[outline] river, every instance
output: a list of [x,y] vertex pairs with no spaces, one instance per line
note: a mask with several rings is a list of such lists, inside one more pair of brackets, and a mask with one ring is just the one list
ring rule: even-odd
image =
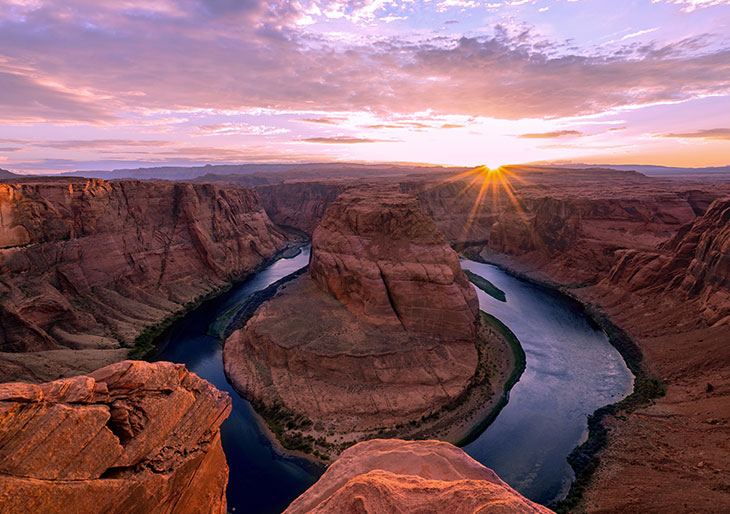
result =
[[[504,480],[529,498],[545,503],[565,493],[573,476],[565,457],[586,437],[586,416],[602,406],[617,401],[631,391],[632,376],[618,353],[609,343],[605,335],[584,315],[580,305],[561,294],[513,277],[493,266],[463,259],[462,266],[489,280],[506,293],[507,302],[500,302],[478,290],[481,308],[503,321],[519,338],[526,353],[528,367],[512,390],[509,402],[489,428],[465,448],[472,457],[495,470]],[[249,403],[238,395],[227,381],[223,371],[221,341],[207,333],[212,322],[253,293],[307,265],[310,251],[306,247],[298,256],[278,261],[226,293],[200,306],[163,334],[157,359],[183,363],[192,371],[232,396],[233,412],[221,427],[221,439],[230,470],[227,494],[229,511],[262,514],[278,514],[296,497],[317,480],[322,470],[305,459],[283,454],[267,437]]]

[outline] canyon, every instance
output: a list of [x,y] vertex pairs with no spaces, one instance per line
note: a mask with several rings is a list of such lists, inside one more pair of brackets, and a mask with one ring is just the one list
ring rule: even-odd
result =
[[[347,412],[339,434],[318,449],[320,456],[361,455],[356,459],[335,461],[326,495],[321,487],[306,500],[319,507],[350,505],[357,490],[374,511],[385,508],[374,491],[411,491],[415,481],[452,499],[459,473],[437,481],[424,475],[412,448],[374,450],[409,454],[406,468],[373,472],[356,462],[370,459],[356,440],[378,436],[377,419],[396,426],[435,412],[461,396],[477,370],[480,356],[474,341],[499,339],[499,333],[479,325],[470,286],[460,275],[453,247],[474,259],[491,262],[566,292],[628,332],[643,353],[642,370],[662,381],[667,392],[641,407],[620,410],[603,418],[607,441],[595,456],[596,471],[574,509],[590,512],[715,512],[730,507],[727,433],[730,420],[730,354],[727,345],[730,316],[729,181],[690,178],[651,178],[632,171],[506,167],[497,173],[484,169],[380,177],[254,179],[251,190],[235,184],[238,179],[217,175],[213,185],[198,177],[191,183],[120,181],[74,178],[39,179],[8,177],[0,186],[0,381],[42,382],[85,373],[89,377],[54,386],[14,385],[1,402],[15,414],[25,406],[37,411],[74,409],[116,412],[83,384],[105,381],[92,370],[126,359],[140,338],[153,340],[153,329],[274,257],[295,240],[313,237],[313,257],[309,274],[285,284],[226,345],[226,353],[250,352],[256,364],[247,369],[226,358],[226,369],[245,395],[262,399],[257,409],[286,413],[299,437],[317,437],[334,430],[338,413]],[[407,216],[388,223],[372,214],[385,208],[359,210],[353,189],[365,185],[392,191],[382,201],[408,196]],[[52,466],[39,452],[36,469],[4,472],[4,478],[25,487]],[[381,241],[371,227],[381,223],[415,244],[407,249]],[[88,472],[81,481],[92,492],[122,469],[110,464],[110,471]],[[145,489],[170,502],[169,481],[156,476]],[[206,435],[206,458],[220,468],[225,456]],[[205,472],[200,479],[219,492],[222,478]],[[122,402],[142,403],[142,391],[119,393]],[[312,323],[323,310],[334,314],[321,325]],[[374,344],[369,354],[357,348],[366,339]],[[370,397],[362,393],[373,386],[383,388]],[[354,408],[367,397],[370,410]],[[478,487],[463,494],[481,499]],[[295,299],[304,295],[313,300],[304,306]],[[342,333],[349,345],[333,344]],[[428,430],[406,434],[429,438]],[[510,359],[492,354],[505,367]],[[403,435],[386,429],[382,437]],[[87,396],[66,396],[77,389]],[[328,395],[342,400],[319,402]],[[459,332],[464,338],[444,337]]]
[[[509,167],[498,181],[480,181],[475,174],[458,179],[426,182],[414,179],[397,181],[400,188],[414,194],[451,243],[471,257],[494,263],[566,292],[624,328],[643,352],[642,368],[662,381],[667,392],[644,408],[624,410],[604,418],[603,425],[609,430],[606,443],[596,456],[597,470],[581,502],[570,508],[592,512],[675,512],[677,508],[708,513],[730,506],[726,477],[730,472],[726,463],[728,424],[730,420],[728,361],[727,200],[730,195],[730,180],[703,181],[701,177],[650,178],[637,173],[602,170],[562,170],[558,175],[523,167]],[[655,485],[659,483],[672,484],[669,492]],[[461,236],[468,229],[473,235]]]
[[229,471],[220,443],[219,426],[230,413],[231,399],[178,364],[123,361],[100,369],[89,374],[41,384],[15,383],[0,384],[0,505],[4,514],[20,514],[29,512],[186,513],[227,513],[225,494]]
[[85,372],[125,358],[136,343],[144,349],[140,336],[151,339],[150,329],[238,279],[286,247],[289,239],[269,219],[254,192],[244,188],[179,183],[111,182],[95,179],[25,179],[0,185],[0,380],[43,381]]

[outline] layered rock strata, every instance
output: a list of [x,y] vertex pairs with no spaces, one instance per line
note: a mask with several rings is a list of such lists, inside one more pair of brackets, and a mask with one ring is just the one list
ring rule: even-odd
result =
[[273,299],[259,308],[243,329],[234,332],[225,344],[224,361],[226,372],[237,389],[265,409],[290,412],[311,419],[314,433],[348,433],[356,438],[358,432],[389,428],[421,419],[460,398],[471,384],[479,361],[478,304],[476,293],[461,270],[457,255],[451,250],[431,220],[420,209],[415,198],[385,188],[346,191],[331,206],[314,235],[309,273],[284,285]]
[[[0,185],[0,379],[40,381],[84,371],[124,358],[128,347],[143,330],[239,277],[286,246],[285,236],[270,221],[254,192],[241,188],[223,188],[207,185],[67,179],[52,179]],[[14,352],[31,352],[20,356]]]
[[696,215],[691,203],[677,194],[667,194],[653,197],[615,198],[608,196],[601,198],[550,198],[526,199],[508,206],[493,225],[488,246],[491,250],[514,257],[527,268],[541,271],[560,282],[595,283],[605,277],[617,259],[617,253],[626,249],[650,249],[671,237],[684,224],[693,220]]
[[28,512],[128,513],[226,513],[225,491],[228,478],[228,469],[220,442],[219,426],[230,413],[230,398],[178,364],[123,361],[82,376],[36,385],[21,383],[0,383],[0,510],[5,514],[24,514]]
[[492,471],[473,460],[464,452],[451,444],[433,441],[374,440],[357,444],[344,452],[316,483],[289,506],[285,514],[316,513],[320,514],[353,512],[375,514],[430,512],[445,512],[461,514],[485,513],[546,514],[553,511],[526,499],[506,484]]

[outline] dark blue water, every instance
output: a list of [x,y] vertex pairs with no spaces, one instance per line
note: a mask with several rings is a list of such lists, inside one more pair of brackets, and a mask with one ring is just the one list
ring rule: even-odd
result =
[[563,497],[567,492],[574,475],[565,457],[587,438],[587,416],[602,406],[619,401],[633,390],[633,377],[617,350],[611,346],[605,334],[586,317],[580,304],[560,293],[513,277],[494,266],[462,259],[462,267],[487,279],[506,293],[506,302],[500,302],[478,289],[480,307],[505,323],[517,336],[526,354],[526,370],[511,392],[509,401],[497,418],[479,438],[463,448],[475,459],[496,471],[500,477],[528,498],[544,504]]
[[187,368],[213,384],[219,389],[229,393],[233,402],[231,414],[221,427],[221,440],[230,470],[227,494],[229,511],[239,513],[277,514],[284,510],[290,502],[316,481],[322,472],[304,459],[283,455],[264,433],[250,404],[239,396],[225,378],[222,362],[222,348],[219,340],[206,334],[210,324],[232,306],[241,302],[251,294],[307,265],[309,258],[309,249],[305,248],[302,253],[292,259],[282,259],[222,296],[204,304],[180,321],[162,340],[163,349],[156,359],[187,364]]
[[[507,303],[499,302],[478,290],[481,308],[499,318],[512,329],[521,341],[527,356],[527,367],[521,379],[512,390],[509,402],[492,425],[476,440],[464,448],[472,457],[493,469],[507,482],[529,498],[545,504],[565,493],[574,475],[565,458],[586,436],[586,416],[602,406],[617,401],[631,391],[632,377],[617,351],[611,347],[605,335],[588,321],[579,305],[562,295],[512,277],[495,267],[464,260],[462,266],[491,281],[507,294]],[[231,307],[241,302],[251,294],[308,264],[309,248],[294,258],[282,259],[222,296],[201,306],[178,323],[164,337],[158,359],[184,363],[189,369],[232,396],[233,411],[221,428],[222,443],[230,469],[227,496],[229,511],[256,514],[278,513],[315,481],[322,471],[305,460],[282,454],[263,431],[249,403],[238,396],[227,381],[223,372],[221,342],[207,334],[210,324]]]

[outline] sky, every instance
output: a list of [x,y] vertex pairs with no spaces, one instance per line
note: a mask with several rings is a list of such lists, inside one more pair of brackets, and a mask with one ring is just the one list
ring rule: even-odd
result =
[[248,162],[409,162],[488,167],[533,162],[579,162],[699,167],[730,165],[730,0],[305,0],[265,2],[258,0],[0,0],[0,168],[31,173],[138,167],[144,165],[187,165]]

